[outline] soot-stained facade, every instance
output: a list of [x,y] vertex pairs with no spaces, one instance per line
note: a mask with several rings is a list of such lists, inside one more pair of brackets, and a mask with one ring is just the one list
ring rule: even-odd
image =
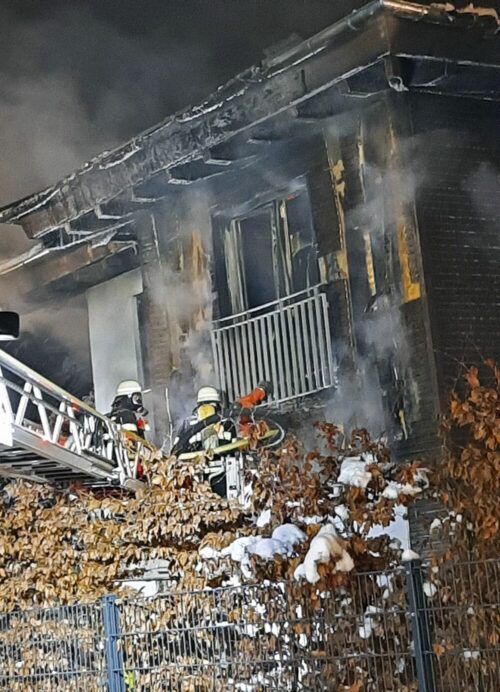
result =
[[273,380],[275,403],[284,411],[323,409],[310,414],[389,432],[398,456],[420,455],[437,449],[437,417],[460,362],[499,356],[500,316],[498,305],[500,268],[498,170],[499,153],[500,37],[495,13],[462,12],[390,0],[371,3],[303,43],[292,42],[268,53],[260,64],[235,78],[199,106],[178,114],[112,152],[106,152],[49,189],[1,209],[0,222],[20,224],[36,244],[30,252],[0,267],[0,281],[15,277],[25,303],[50,307],[55,296],[87,296],[86,320],[98,406],[104,409],[118,379],[140,376],[147,388],[157,442],[168,433],[170,423],[188,411],[197,386],[217,379],[230,400],[263,378]]

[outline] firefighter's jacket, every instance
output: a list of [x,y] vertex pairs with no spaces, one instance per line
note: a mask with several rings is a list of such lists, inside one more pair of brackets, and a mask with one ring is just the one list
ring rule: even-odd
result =
[[231,421],[223,420],[221,415],[214,411],[211,415],[203,416],[203,406],[195,408],[192,415],[183,422],[177,433],[172,450],[172,454],[180,454],[185,452],[198,451],[208,451],[221,445],[232,441],[236,434],[234,425]]
[[145,439],[145,433],[144,426],[140,424],[142,420],[137,415],[134,411],[122,406],[122,407],[113,408],[109,416],[120,428],[134,433],[143,439]]

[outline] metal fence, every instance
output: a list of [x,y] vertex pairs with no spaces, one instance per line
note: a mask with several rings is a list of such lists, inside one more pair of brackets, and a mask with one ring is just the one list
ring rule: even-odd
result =
[[320,285],[245,312],[222,319],[215,323],[212,334],[214,357],[221,387],[232,401],[248,392],[261,380],[273,381],[275,387],[274,398],[275,402],[284,402],[314,393],[334,385],[334,366],[333,362],[327,298]]
[[434,567],[414,562],[393,571],[351,575],[347,584],[327,593],[295,582],[231,587],[191,592],[170,592],[146,599],[118,600],[109,596],[95,604],[11,613],[0,620],[0,688],[8,690],[106,690],[113,692],[176,690],[185,692],[226,691],[255,692],[274,690],[295,692],[323,690],[386,691],[465,691],[496,692],[500,687],[500,561],[495,560]]

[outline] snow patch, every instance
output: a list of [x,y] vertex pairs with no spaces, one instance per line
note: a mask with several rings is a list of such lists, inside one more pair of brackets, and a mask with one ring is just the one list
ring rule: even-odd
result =
[[128,588],[130,588],[138,592],[143,597],[153,597],[157,595],[159,591],[159,586],[158,581],[154,580],[142,581],[144,580],[128,580],[123,582],[122,581],[122,585]]
[[198,551],[201,558],[206,560],[218,558],[220,554],[220,552],[208,545],[203,547]]
[[340,518],[344,522],[348,520],[349,516],[349,510],[347,506],[342,504],[335,507],[335,513],[339,519]]
[[407,549],[403,551],[401,558],[402,562],[407,562],[420,559],[420,555],[416,552],[410,549]]
[[397,663],[395,669],[395,673],[399,675],[400,675],[404,672],[406,665],[405,660],[404,658],[400,658]]
[[423,468],[418,468],[415,473],[413,479],[414,477],[414,482],[418,484],[422,488],[426,489],[430,486],[430,482],[428,477],[429,469]]
[[333,556],[340,558],[336,564],[334,570],[348,572],[354,568],[354,564],[351,557],[344,548],[332,523],[322,526],[318,533],[312,540],[308,551],[303,562],[296,568],[294,576],[297,580],[304,578],[310,583],[316,583],[320,578],[317,568],[317,564],[327,564]]
[[307,538],[306,534],[299,528],[292,524],[284,524],[273,530],[272,538],[283,543],[289,552],[293,552],[293,549],[296,544],[305,541]]
[[249,544],[247,548],[248,553],[256,555],[262,559],[267,560],[271,560],[277,555],[287,555],[288,551],[286,546],[280,541],[273,538],[263,538],[257,537],[257,540]]
[[340,473],[337,480],[340,483],[344,485],[364,488],[368,485],[372,478],[372,474],[367,469],[368,466],[376,463],[372,455],[366,455],[367,458],[357,457],[351,457],[344,460],[341,465]]
[[[297,543],[306,540],[306,535],[297,527],[291,524],[285,524],[275,529],[271,538],[259,536],[248,536],[237,538],[228,546],[216,554],[216,556],[229,556],[234,562],[238,562],[245,577],[252,577],[252,572],[249,557],[254,555],[264,560],[272,560],[276,555],[288,556],[292,554],[294,547]],[[203,557],[213,557],[212,551],[205,549],[201,549],[199,554]]]
[[244,536],[236,539],[228,546],[221,551],[221,556],[230,556],[231,559],[236,562],[241,562],[247,554],[247,549],[250,545],[256,541],[258,537],[252,536]]
[[246,623],[241,629],[241,632],[246,635],[250,637],[254,637],[258,634],[259,630],[259,627],[250,623]]
[[264,622],[264,632],[268,634],[271,633],[277,637],[281,634],[281,629],[279,624],[266,622],[265,624]]
[[262,528],[269,524],[271,520],[271,510],[269,509],[264,509],[257,519],[256,523],[257,527]]
[[431,598],[435,596],[438,590],[435,584],[427,581],[423,584],[423,588],[425,595],[429,598]]
[[370,605],[366,608],[363,620],[363,625],[359,627],[358,633],[361,639],[368,639],[372,635],[373,629],[373,622],[374,616],[384,611],[380,610],[382,609]]
[[480,651],[476,650],[465,650],[463,653],[463,657],[466,659],[478,659],[480,656]]
[[394,518],[387,527],[376,525],[372,527],[368,533],[368,538],[375,538],[382,535],[388,535],[392,540],[391,547],[398,549],[402,547],[403,550],[409,550],[410,546],[409,525],[407,519],[407,509],[402,505],[396,505],[394,508]]
[[235,587],[241,586],[241,580],[239,576],[240,575],[234,574],[236,575],[232,575],[226,580],[223,583],[224,586],[237,586]]
[[385,600],[389,599],[390,595],[394,592],[394,587],[393,582],[392,575],[380,574],[382,575],[377,575],[376,581],[378,586],[384,589],[382,597]]
[[302,516],[298,517],[299,521],[305,525],[311,525],[320,524],[325,520],[324,516],[317,515],[314,515],[310,516]]
[[403,484],[393,481],[389,481],[387,485],[382,494],[383,498],[396,500],[400,495],[415,495],[422,492],[421,488],[414,486],[410,484]]
[[432,522],[429,529],[431,532],[438,529],[442,526],[442,522],[439,518],[435,518]]

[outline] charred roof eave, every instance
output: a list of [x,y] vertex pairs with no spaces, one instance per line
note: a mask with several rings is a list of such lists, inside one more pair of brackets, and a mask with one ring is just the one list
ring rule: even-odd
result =
[[[143,201],[134,197],[134,191],[159,174],[164,177],[166,186],[192,183],[192,175],[186,171],[193,161],[201,178],[221,174],[229,168],[211,159],[211,151],[216,147],[325,91],[335,85],[358,74],[390,56],[499,68],[500,52],[498,36],[487,41],[478,41],[478,33],[468,29],[478,27],[483,31],[491,31],[491,24],[475,16],[471,18],[401,0],[376,0],[304,42],[241,74],[213,94],[205,103],[170,117],[160,125],[136,137],[118,149],[103,153],[52,187],[0,209],[0,223],[21,223],[28,237],[38,238],[79,221],[85,215],[96,213],[100,206],[129,190],[132,206],[140,206]],[[399,87],[388,80],[388,87]]]

